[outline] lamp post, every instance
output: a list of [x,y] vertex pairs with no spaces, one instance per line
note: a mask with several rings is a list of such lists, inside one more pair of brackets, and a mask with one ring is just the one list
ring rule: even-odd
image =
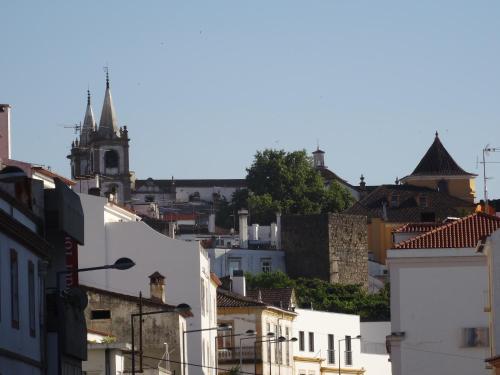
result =
[[[256,336],[255,335],[255,331],[253,330],[247,330],[247,331],[243,333],[231,334],[229,335],[215,336],[215,340],[216,358],[216,374],[218,370],[218,343],[217,345],[218,338],[234,337],[245,336],[250,336],[245,338],[249,338]],[[241,341],[243,338],[241,339],[240,340],[240,362],[241,360]],[[241,363],[240,365],[240,370],[241,368]]]
[[65,270],[56,272],[56,289],[58,294],[60,291],[60,280],[62,275],[67,274],[77,273],[97,270],[108,269],[126,270],[134,266],[135,264],[131,259],[127,258],[119,258],[114,264],[95,267],[83,268],[71,270]]
[[182,303],[174,307],[170,307],[165,309],[142,313],[142,294],[140,293],[139,309],[139,313],[135,313],[131,314],[131,333],[132,355],[131,359],[132,363],[132,374],[135,375],[136,372],[135,367],[135,346],[134,323],[134,318],[138,316],[140,317],[140,336],[139,340],[140,366],[140,372],[143,373],[143,364],[142,360],[143,356],[142,343],[142,317],[148,315],[177,312],[178,313],[186,313],[191,312],[191,308],[188,304]]
[[207,331],[215,330],[222,331],[227,331],[232,329],[232,326],[224,323],[223,323],[218,326],[202,329],[187,330],[183,331],[183,343],[182,347],[183,359],[183,374],[181,375],[186,375],[186,347],[185,343],[186,335],[187,333],[191,333]]
[[[257,341],[254,342],[254,375],[258,374],[257,373],[257,353],[256,349],[257,343],[267,342],[269,346],[272,343],[277,343],[286,341],[286,338],[282,336],[280,336],[275,340],[271,341],[270,339]],[[270,369],[271,367],[271,351],[268,352],[270,352],[270,356],[269,360],[270,364]],[[274,337],[274,333],[272,336],[267,336],[269,337]],[[265,337],[267,337],[266,336],[262,336]]]
[[341,339],[338,340],[339,359],[338,368],[338,374],[341,375],[341,351],[340,346],[342,341],[346,341],[347,339],[347,337],[349,337],[349,339],[361,339],[362,336],[360,335],[355,336],[357,337],[352,338],[349,336],[346,336],[345,338]]

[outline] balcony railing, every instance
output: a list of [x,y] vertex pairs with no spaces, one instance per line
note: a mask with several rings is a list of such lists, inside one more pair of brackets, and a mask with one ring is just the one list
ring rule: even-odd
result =
[[[239,361],[240,357],[240,347],[235,347],[233,348],[228,348],[218,349],[218,358],[220,362],[227,361]],[[254,359],[254,345],[250,346],[243,346],[241,349],[242,359],[245,360]],[[261,351],[260,347],[257,347],[256,358],[258,360],[262,359]]]

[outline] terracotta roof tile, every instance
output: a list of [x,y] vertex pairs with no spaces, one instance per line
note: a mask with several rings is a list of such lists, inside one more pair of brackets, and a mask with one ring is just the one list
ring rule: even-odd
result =
[[247,297],[249,297],[257,300],[259,297],[260,292],[260,297],[263,303],[277,307],[286,310],[290,310],[294,308],[295,299],[293,288],[275,288],[271,289],[263,289],[251,290],[247,291]]
[[452,248],[472,248],[476,247],[479,241],[490,235],[495,231],[500,228],[500,218],[479,212],[441,226],[411,239],[401,242],[395,245],[394,249],[407,249]]
[[259,302],[253,298],[245,297],[241,295],[219,288],[217,290],[217,308],[238,307],[264,307],[267,305],[263,302]]

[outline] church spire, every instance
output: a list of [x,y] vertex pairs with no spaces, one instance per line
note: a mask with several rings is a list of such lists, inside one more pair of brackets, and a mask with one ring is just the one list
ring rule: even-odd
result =
[[119,130],[116,117],[116,113],[114,107],[111,94],[109,80],[109,71],[107,67],[105,68],[106,74],[106,87],[105,96],[102,109],[101,114],[99,125],[99,134],[108,136],[114,134],[112,133],[118,134]]
[[88,143],[89,137],[91,132],[95,131],[95,123],[93,111],[91,105],[91,95],[89,90],[87,90],[87,105],[84,120],[81,131],[80,142],[81,145],[84,145]]

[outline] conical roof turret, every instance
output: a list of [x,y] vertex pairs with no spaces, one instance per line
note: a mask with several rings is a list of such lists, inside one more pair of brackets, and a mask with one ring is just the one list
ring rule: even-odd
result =
[[87,90],[87,105],[83,124],[81,129],[80,144],[83,145],[88,144],[90,133],[96,130],[96,125],[92,108],[91,103],[91,97],[90,92],[91,91]]
[[100,135],[109,136],[113,134],[113,133],[118,134],[119,130],[115,111],[112,99],[109,82],[109,76],[106,72],[106,88],[104,100],[100,118],[99,127],[98,131]]

